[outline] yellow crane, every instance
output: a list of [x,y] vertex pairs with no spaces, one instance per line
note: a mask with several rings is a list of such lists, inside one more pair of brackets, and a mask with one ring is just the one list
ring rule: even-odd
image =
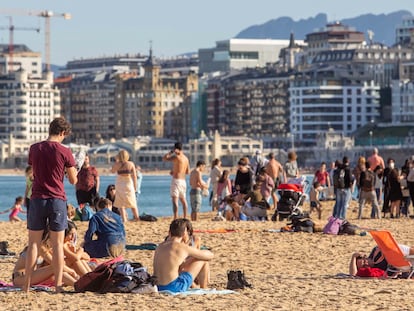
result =
[[45,59],[46,71],[50,71],[50,45],[51,47],[50,38],[51,27],[50,24],[50,18],[55,17],[62,17],[67,20],[71,19],[71,14],[67,13],[55,13],[52,11],[47,10],[39,11],[19,9],[4,9],[0,8],[0,14],[9,15],[16,15],[35,16],[39,17],[44,18],[45,22],[45,30],[44,28],[45,36]]

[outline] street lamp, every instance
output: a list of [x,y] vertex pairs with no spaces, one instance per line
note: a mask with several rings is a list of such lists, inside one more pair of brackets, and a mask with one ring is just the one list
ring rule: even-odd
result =
[[370,145],[372,148],[372,141],[373,135],[373,131],[371,131],[373,130],[369,131],[370,141]]

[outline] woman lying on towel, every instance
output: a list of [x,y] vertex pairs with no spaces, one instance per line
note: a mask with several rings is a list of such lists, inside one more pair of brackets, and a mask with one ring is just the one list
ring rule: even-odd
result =
[[[52,259],[50,247],[48,245],[49,239],[49,235],[47,231],[45,231],[43,237],[41,246],[39,250],[39,254],[34,272],[32,273],[31,280],[31,285],[37,285],[54,286],[54,272],[52,264],[51,266]],[[25,277],[25,266],[27,246],[21,253],[15,265],[12,276],[12,281],[14,286],[22,287],[24,285]],[[76,281],[79,277],[74,270],[66,266],[65,265],[63,275],[63,279],[64,285],[73,286]]]
[[[385,258],[377,246],[372,249],[371,253],[367,256],[364,254],[356,252],[352,255],[349,267],[349,274],[354,276],[365,277],[387,277],[386,272],[388,264]],[[404,256],[414,255],[414,247],[410,247],[402,244],[398,244]]]

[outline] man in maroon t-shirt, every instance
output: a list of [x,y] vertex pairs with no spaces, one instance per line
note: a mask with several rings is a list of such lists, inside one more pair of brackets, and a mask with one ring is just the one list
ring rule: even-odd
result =
[[87,203],[91,206],[93,206],[95,198],[98,196],[99,190],[100,181],[98,172],[95,167],[90,165],[89,157],[86,153],[84,162],[77,176],[78,180],[76,187],[76,196],[79,206],[83,207],[84,204]]
[[67,227],[67,205],[63,182],[66,172],[68,180],[72,184],[77,184],[77,175],[76,164],[70,149],[61,144],[65,137],[69,135],[71,131],[70,125],[64,118],[60,117],[55,119],[50,123],[49,130],[49,136],[47,140],[34,144],[30,147],[28,164],[33,167],[33,173],[34,177],[30,204],[31,208],[27,218],[27,226],[29,233],[28,245],[26,257],[24,291],[29,291],[32,273],[38,256],[38,249],[40,248],[43,232],[50,229],[50,238],[52,250],[52,267],[53,265],[56,292],[62,292],[62,283],[64,263],[63,245],[64,239],[64,231]]

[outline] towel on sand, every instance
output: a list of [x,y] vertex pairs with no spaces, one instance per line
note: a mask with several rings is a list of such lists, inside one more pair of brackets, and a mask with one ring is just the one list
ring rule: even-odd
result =
[[226,290],[206,289],[194,288],[196,289],[189,289],[188,291],[182,292],[172,292],[168,290],[163,291],[159,291],[159,293],[162,293],[175,296],[178,295],[186,296],[189,295],[203,295],[216,294],[220,295],[227,294],[239,294],[235,291],[231,290],[224,289]]

